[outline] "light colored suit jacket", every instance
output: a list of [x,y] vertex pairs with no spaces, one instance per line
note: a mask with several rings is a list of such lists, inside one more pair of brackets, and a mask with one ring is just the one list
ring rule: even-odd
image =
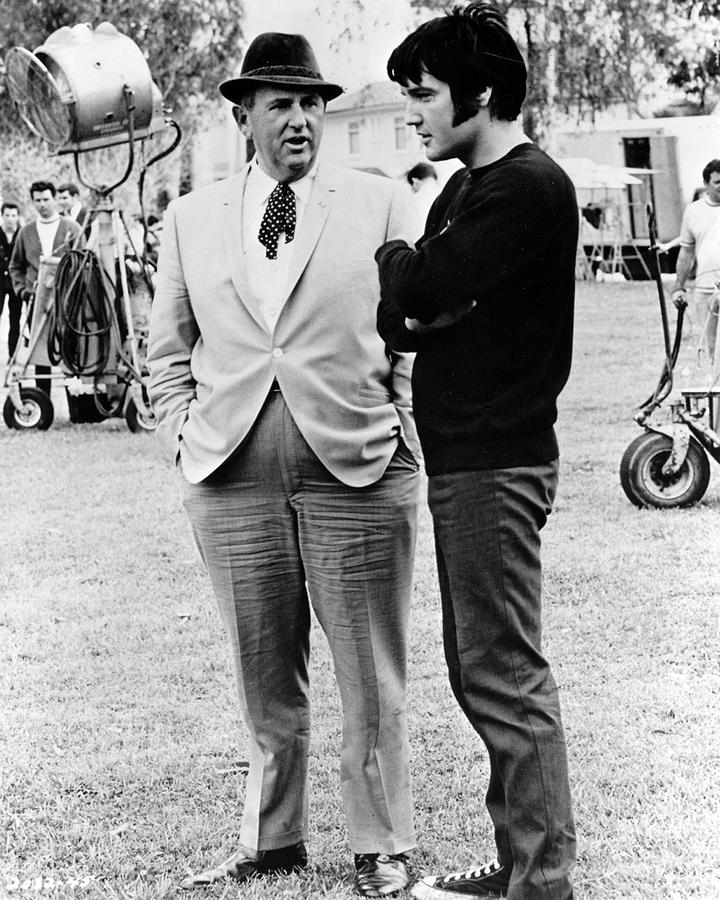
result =
[[314,452],[330,472],[347,485],[364,486],[379,480],[402,437],[418,459],[420,452],[411,412],[411,354],[389,354],[375,327],[380,285],[373,256],[378,246],[395,237],[412,238],[417,232],[417,217],[411,193],[404,183],[321,163],[296,239],[287,288],[287,298],[273,333],[269,331],[261,309],[248,284],[243,264],[242,201],[248,170],[172,201],[165,216],[148,346],[149,390],[158,422],[157,432],[169,462],[176,461],[179,452],[185,477],[194,484],[204,479],[235,451],[250,431],[276,378],[295,422]]

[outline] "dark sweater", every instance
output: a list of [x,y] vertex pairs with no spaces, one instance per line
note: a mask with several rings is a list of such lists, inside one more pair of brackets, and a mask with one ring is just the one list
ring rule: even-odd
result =
[[[397,239],[382,246],[376,253],[383,296],[378,312],[378,331],[391,349],[418,351],[413,373],[413,405],[428,474],[540,464],[556,458],[558,451],[553,425],[557,417],[556,398],[568,379],[571,364],[575,262],[577,242],[578,214],[574,188],[563,170],[535,145],[523,143],[489,166],[454,174],[431,208],[424,235],[415,251]],[[405,316],[429,323],[440,313],[473,300],[477,305],[465,318],[447,328],[416,336],[404,327]]]

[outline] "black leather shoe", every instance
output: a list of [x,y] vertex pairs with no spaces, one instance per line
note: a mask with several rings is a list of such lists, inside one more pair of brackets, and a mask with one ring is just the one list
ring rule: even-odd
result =
[[270,875],[285,875],[303,870],[307,864],[307,855],[305,844],[301,842],[292,846],[259,852],[256,858],[248,856],[243,850],[232,855],[215,867],[187,877],[181,883],[180,887],[184,889],[210,885],[230,878],[240,883],[259,877]]
[[403,890],[410,883],[406,863],[407,859],[404,854],[387,855],[383,854],[355,854],[355,861],[356,872],[355,879],[355,888],[358,894],[364,897],[384,897],[393,895]]

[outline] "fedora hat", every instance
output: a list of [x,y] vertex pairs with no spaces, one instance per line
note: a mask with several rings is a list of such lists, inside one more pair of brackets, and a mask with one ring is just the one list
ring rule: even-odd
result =
[[329,101],[343,92],[341,86],[324,81],[319,71],[318,64],[310,44],[303,35],[267,32],[261,34],[253,40],[246,52],[239,77],[224,81],[219,86],[220,93],[231,102],[239,103],[250,89],[261,86],[273,86],[299,88],[310,88]]

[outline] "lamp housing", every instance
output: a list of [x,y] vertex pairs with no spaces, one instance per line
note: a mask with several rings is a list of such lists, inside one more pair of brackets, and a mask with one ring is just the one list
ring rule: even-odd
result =
[[62,27],[51,34],[44,43],[33,52],[20,47],[11,48],[6,57],[6,79],[10,95],[20,115],[29,127],[51,146],[53,153],[61,154],[95,150],[127,142],[131,133],[134,140],[148,137],[166,127],[161,93],[154,83],[145,57],[133,40],[122,34],[110,22],[102,22],[93,30],[89,24]]

